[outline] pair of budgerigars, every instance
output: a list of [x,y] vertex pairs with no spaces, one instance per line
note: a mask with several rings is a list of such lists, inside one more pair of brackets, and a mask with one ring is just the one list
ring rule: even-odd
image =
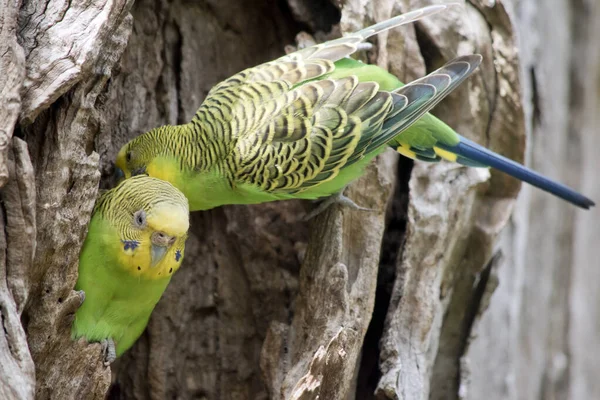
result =
[[153,309],[182,261],[189,222],[189,210],[204,210],[226,204],[250,204],[287,199],[315,199],[340,194],[348,183],[361,175],[366,165],[389,146],[406,156],[419,160],[435,162],[444,159],[475,167],[494,167],[586,209],[594,205],[590,199],[464,138],[427,112],[475,71],[482,58],[478,55],[458,57],[425,77],[405,85],[384,70],[348,58],[367,37],[444,10],[447,6],[436,5],[403,14],[342,38],[304,49],[239,73],[215,86],[189,124],[160,127],[137,137],[123,147],[117,156],[116,165],[126,179],[98,199],[80,257],[79,278],[76,288],[85,292],[85,300],[75,316],[72,336],[105,342],[108,362],[125,352],[142,333]]

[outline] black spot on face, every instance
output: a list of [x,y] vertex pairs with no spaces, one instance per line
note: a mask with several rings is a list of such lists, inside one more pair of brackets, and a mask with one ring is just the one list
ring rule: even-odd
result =
[[138,271],[141,270],[141,267],[139,266],[137,267]]
[[172,273],[173,269],[171,268],[170,267],[169,273]]

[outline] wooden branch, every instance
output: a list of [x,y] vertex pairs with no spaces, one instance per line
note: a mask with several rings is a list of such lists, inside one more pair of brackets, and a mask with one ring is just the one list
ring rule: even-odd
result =
[[[473,322],[484,306],[484,300],[496,287],[487,267],[492,256],[496,238],[508,220],[520,183],[493,172],[491,188],[486,191],[479,185],[487,180],[487,171],[453,167],[443,163],[427,166],[416,162],[410,182],[410,197],[406,243],[399,263],[384,335],[382,339],[380,365],[383,374],[376,393],[384,398],[415,399],[444,399],[460,397],[459,391],[467,390],[465,353]],[[467,2],[464,7],[451,8],[444,13],[419,21],[418,26],[421,31],[419,44],[426,63],[434,68],[459,54],[476,52],[484,54],[484,62],[477,74],[450,96],[435,112],[460,133],[515,159],[523,157],[525,135],[518,77],[518,66],[510,22],[501,4],[491,8],[479,5],[476,9]],[[425,6],[427,2],[410,3],[411,8]]]
[[364,336],[370,321],[374,299],[381,242],[385,226],[384,216],[388,199],[392,191],[395,174],[396,157],[393,153],[382,156],[376,165],[370,166],[366,175],[353,184],[349,194],[358,203],[373,210],[369,212],[342,210],[336,207],[314,221],[308,249],[301,270],[299,292],[291,325],[275,324],[271,326],[263,348],[261,363],[273,399],[346,399],[353,390],[353,384]]
[[[281,323],[272,324],[263,347],[261,365],[271,397],[275,399],[347,399],[355,390],[355,382],[364,336],[369,325],[374,302],[382,239],[385,228],[384,215],[396,175],[396,158],[391,154],[387,154],[378,161],[376,169],[372,166],[365,175],[351,186],[350,195],[354,200],[377,211],[372,213],[359,213],[355,211],[334,209],[314,221],[308,249],[301,271],[299,291],[292,322],[289,326]],[[373,17],[371,13],[365,13],[361,2],[347,1],[344,5],[342,15],[342,29],[356,30],[370,23]],[[391,1],[375,1],[372,7],[380,12],[386,8],[391,12]]]
[[[600,235],[600,209],[579,210],[561,200],[524,184],[508,228],[502,233],[500,244],[505,260],[497,273],[500,284],[487,311],[474,329],[467,356],[472,366],[470,373],[471,384],[465,398],[496,400],[530,398],[592,399],[600,397],[600,387],[595,373],[600,342],[597,333],[600,325],[597,251]],[[600,49],[596,43],[600,30],[600,7],[593,1],[572,2],[559,0],[521,2],[504,0],[503,4],[511,16],[518,39],[525,118],[528,133],[527,164],[535,169],[580,191],[598,203],[600,196],[597,173],[599,166],[596,150],[600,144],[599,125]],[[502,19],[494,18],[489,22],[502,26]]]
[[0,229],[0,323],[3,329],[0,334],[0,397],[4,399],[33,399],[35,387],[35,367],[27,345],[27,340],[21,321],[23,310],[28,299],[30,286],[28,273],[31,269],[35,248],[36,225],[35,204],[35,179],[26,144],[18,138],[13,138],[11,147],[8,152],[8,164],[9,180],[0,193],[1,206],[0,211],[2,229]]
[[8,180],[8,153],[15,124],[21,109],[21,98],[20,91],[25,71],[25,62],[23,49],[17,42],[16,32],[20,1],[0,0],[0,71],[2,71],[0,75],[0,188],[4,186]]
[[[110,75],[111,66],[119,59],[130,32],[120,27],[131,25],[129,10],[134,0],[119,0],[108,2],[71,1],[67,3],[60,1],[50,0],[46,1],[27,1],[20,13],[24,16],[20,21],[19,32],[27,58],[26,75],[23,85],[23,103],[20,118],[24,123],[31,123],[36,117],[76,84],[95,75]],[[107,63],[101,61],[107,58],[113,58]]]
[[21,324],[21,318],[29,293],[29,285],[28,272],[31,267],[35,245],[35,182],[26,144],[21,140],[12,137],[14,129],[21,107],[20,91],[25,71],[25,60],[23,50],[16,41],[17,19],[20,5],[20,1],[0,0],[0,78],[0,198],[1,202],[0,209],[0,297],[0,386],[0,397],[8,399],[32,399],[35,387],[35,369],[27,344],[25,332]]
[[[124,48],[131,29],[131,17],[127,12],[130,2],[120,1],[99,4],[79,1],[66,3],[29,1],[24,5],[19,30],[26,53],[26,76],[22,83],[23,105],[21,112],[22,134],[27,140],[35,172],[37,192],[36,220],[37,226],[35,259],[29,269],[30,298],[23,316],[30,349],[36,368],[36,397],[42,399],[50,398],[71,399],[104,397],[110,382],[110,369],[103,367],[99,344],[89,345],[83,341],[72,342],[70,332],[73,315],[83,298],[73,290],[77,275],[78,256],[98,190],[98,154],[92,151],[98,124],[95,112],[96,102]],[[53,102],[52,110],[44,111]]]

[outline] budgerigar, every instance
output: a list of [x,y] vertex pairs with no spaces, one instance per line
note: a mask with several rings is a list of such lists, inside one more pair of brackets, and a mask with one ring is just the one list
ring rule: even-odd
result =
[[85,297],[82,306],[76,311],[72,334],[74,338],[84,337],[89,341],[100,341],[106,345],[108,363],[131,347],[146,327],[152,311],[164,292],[172,276],[179,268],[183,259],[185,242],[189,225],[189,210],[187,198],[168,182],[142,175],[121,182],[118,186],[102,195],[96,204],[79,260],[79,276],[75,289],[84,291]]
[[515,162],[494,153],[461,136],[428,111],[473,73],[482,60],[478,54],[458,57],[425,77],[404,85],[398,79],[377,66],[364,64],[348,58],[366,38],[391,28],[414,21],[445,9],[445,4],[427,7],[398,16],[341,38],[300,50],[275,60],[243,71],[216,85],[210,92],[190,123],[156,128],[139,136],[123,146],[117,157],[116,166],[127,177],[143,173],[169,181],[188,197],[191,210],[205,210],[225,204],[248,204],[295,198],[315,199],[340,193],[347,184],[362,174],[367,163],[389,146],[406,156],[419,160],[435,162],[444,159],[475,167],[493,167],[586,209],[594,205],[590,199]]

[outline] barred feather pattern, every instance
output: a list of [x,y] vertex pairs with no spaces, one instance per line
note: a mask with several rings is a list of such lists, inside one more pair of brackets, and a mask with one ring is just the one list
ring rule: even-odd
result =
[[[198,112],[196,130],[199,138],[203,136],[201,127],[209,129],[225,140],[213,140],[214,143],[235,144],[229,149],[221,149],[221,154],[227,153],[222,171],[234,186],[236,182],[251,183],[266,191],[291,193],[332,179],[352,156],[356,158],[367,148],[360,139],[368,135],[368,131],[376,132],[381,128],[384,118],[392,104],[390,93],[378,92],[378,86],[375,82],[359,83],[355,76],[340,80],[322,80],[307,83],[292,89],[290,83],[284,81],[248,83],[241,86],[236,99],[229,91],[222,89]],[[326,72],[329,63],[323,62],[320,74]],[[217,156],[217,151],[209,151],[209,158]],[[211,108],[210,103],[219,105]]]
[[[334,69],[331,60],[279,61],[265,69],[268,73],[249,70],[214,91],[199,110],[193,121],[193,141],[197,141],[195,167],[200,170],[216,164],[233,187],[240,182],[252,184],[267,192],[294,194],[335,178],[341,170],[362,159],[364,155],[384,145],[428,111],[475,70],[481,58],[475,55],[456,58],[434,73],[392,92],[380,91],[377,82],[361,82],[354,76],[338,79],[328,79],[326,75]],[[271,79],[276,75],[287,78],[268,81],[252,81],[267,76]]]
[[[386,142],[379,135],[392,108],[395,116],[411,102],[406,96],[380,91],[376,82],[359,82],[355,76],[336,80],[326,78],[335,68],[335,62],[355,52],[359,44],[371,36],[397,26],[414,21],[445,9],[446,5],[435,5],[404,14],[341,38],[301,50],[239,73],[213,87],[191,123],[190,142],[196,143],[194,154],[183,154],[182,163],[197,171],[204,171],[213,168],[227,178],[232,188],[238,183],[250,183],[265,191],[294,194],[335,178],[341,169],[359,160],[367,153]],[[185,144],[177,144],[180,149],[191,149]],[[189,141],[182,136],[182,143]]]
[[387,143],[427,111],[474,71],[480,60],[480,56],[470,56],[455,60],[427,77],[392,92],[380,91],[377,82],[361,82],[354,76],[334,79],[328,77],[335,69],[335,62],[355,52],[358,45],[370,36],[443,10],[447,5],[436,5],[407,13],[338,39],[297,51],[270,62],[240,72],[213,87],[190,123],[182,126],[159,128],[133,140],[129,148],[136,152],[135,158],[141,160],[152,159],[156,152],[176,158],[180,164],[180,169],[194,174],[206,172],[215,173],[227,180],[231,189],[240,184],[250,184],[266,192],[286,194],[299,193],[335,178],[343,168],[350,166]]
[[140,210],[150,213],[152,209],[163,204],[167,204],[173,207],[181,208],[186,214],[188,209],[188,200],[182,193],[169,183],[161,180],[141,175],[122,181],[119,185],[103,194],[96,203],[94,213],[99,213],[105,219],[111,222],[121,235],[121,239],[135,240],[139,239],[141,234],[140,229],[135,227],[133,220],[134,213]]

